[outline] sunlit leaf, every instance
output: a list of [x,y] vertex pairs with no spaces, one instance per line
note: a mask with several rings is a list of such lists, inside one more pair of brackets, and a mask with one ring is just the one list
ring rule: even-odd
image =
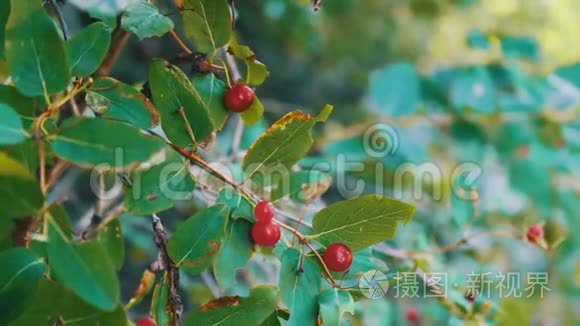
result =
[[224,45],[229,41],[231,32],[230,10],[226,0],[185,0],[181,12],[186,34],[194,40],[198,50],[202,52],[210,52]]
[[399,222],[406,224],[413,216],[415,208],[408,204],[392,199],[376,195],[364,195],[358,197],[334,203],[318,212],[313,219],[313,233],[311,238],[326,245],[337,242],[343,243],[355,251],[386,240],[394,236]]
[[41,191],[39,183],[29,170],[17,161],[9,157],[4,153],[0,152],[0,205],[3,209],[0,212],[0,217],[5,218],[17,218],[35,214],[42,206],[44,201],[44,197]]
[[187,317],[185,323],[186,326],[202,326],[219,325],[224,323],[228,324],[251,325],[259,325],[271,315],[276,308],[278,300],[278,290],[270,286],[261,286],[251,290],[249,297],[241,297],[237,296],[229,297],[224,297],[213,300],[201,306],[197,309],[191,312]]

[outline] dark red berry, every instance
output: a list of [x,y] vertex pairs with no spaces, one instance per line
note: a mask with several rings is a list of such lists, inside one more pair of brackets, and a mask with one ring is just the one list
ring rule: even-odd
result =
[[156,324],[155,320],[148,316],[140,318],[137,322],[136,325],[137,326],[155,326]]
[[535,243],[542,239],[544,236],[544,230],[542,225],[540,224],[536,224],[534,225],[533,225],[528,228],[526,236],[529,242]]
[[271,202],[267,201],[261,201],[255,206],[254,213],[255,217],[258,222],[270,222],[273,218],[275,215],[275,208],[273,204]]
[[341,243],[334,243],[329,246],[324,253],[323,259],[328,268],[333,271],[337,272],[341,272],[347,270],[351,266],[353,258],[352,253],[349,247]]
[[248,86],[242,83],[238,83],[229,88],[226,92],[224,98],[224,103],[227,109],[232,112],[243,112],[247,110],[252,104],[254,100],[254,91]]
[[418,309],[414,307],[409,307],[405,313],[405,318],[409,324],[415,324],[419,323],[420,319],[420,313]]
[[276,224],[272,222],[258,222],[252,225],[251,234],[253,240],[256,245],[265,246],[274,246],[280,240],[281,232],[280,227]]

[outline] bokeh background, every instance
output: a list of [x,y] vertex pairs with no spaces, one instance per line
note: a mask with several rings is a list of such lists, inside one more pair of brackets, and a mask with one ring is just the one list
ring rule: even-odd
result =
[[[327,103],[336,106],[330,121],[316,130],[315,150],[299,164],[306,169],[320,162],[333,162],[340,153],[354,162],[364,163],[365,169],[346,173],[348,182],[365,181],[365,192],[374,192],[378,182],[386,194],[394,194],[394,172],[403,163],[433,163],[443,171],[440,177],[423,180],[420,199],[403,189],[401,198],[419,207],[416,216],[392,241],[369,251],[368,269],[383,270],[388,275],[416,269],[448,273],[449,298],[460,310],[460,314],[434,298],[394,298],[390,292],[383,299],[359,301],[351,325],[390,325],[403,323],[407,309],[419,309],[424,325],[465,324],[460,315],[474,323],[557,325],[577,325],[579,321],[580,289],[580,110],[580,1],[564,0],[325,0],[322,9],[316,13],[305,1],[279,0],[237,0],[237,30],[239,41],[249,45],[270,69],[270,77],[257,91],[267,110],[263,121],[244,131],[240,147],[247,148],[266,127],[294,107],[315,114]],[[468,273],[523,272],[520,290],[526,287],[525,272],[548,272],[550,291],[542,298],[500,298],[494,289],[490,298],[477,298],[473,304],[466,297]],[[148,218],[125,216],[120,219],[126,239],[126,263],[121,273],[124,299],[129,298],[144,268],[156,257]],[[140,41],[133,35],[113,70],[112,77],[138,86],[146,82],[148,62],[155,57],[171,58],[180,50],[169,37]],[[246,294],[249,284],[276,283],[277,264],[265,254],[259,254],[239,277],[240,285],[229,294]],[[379,158],[368,155],[364,145],[364,132],[380,121],[395,130],[382,141],[396,143],[396,149]],[[187,305],[203,303],[217,293],[211,273],[205,273],[201,279],[184,279]],[[66,207],[80,219],[87,208],[82,205],[92,196],[85,187],[87,174],[77,171],[69,186],[79,188]],[[228,155],[236,124],[231,120],[207,156],[215,160]],[[462,178],[450,175],[454,167],[463,162],[472,162],[482,169],[483,175],[468,186]],[[68,3],[62,8],[72,33],[93,20]],[[543,223],[547,231],[545,248],[525,241],[525,230],[534,223]],[[177,224],[181,217],[196,209],[196,202],[180,204],[178,209],[162,214],[166,224]],[[321,206],[345,197],[334,185],[321,200],[310,204],[306,219]],[[175,19],[179,30],[179,16],[172,1],[158,1],[161,11]],[[451,190],[458,185],[470,194],[471,200],[459,199]],[[433,199],[433,188],[443,189],[443,198]],[[333,168],[326,172],[335,178],[343,171]],[[376,169],[377,163],[381,163],[380,181]],[[139,307],[147,312],[146,300]],[[289,211],[302,209],[289,205]]]

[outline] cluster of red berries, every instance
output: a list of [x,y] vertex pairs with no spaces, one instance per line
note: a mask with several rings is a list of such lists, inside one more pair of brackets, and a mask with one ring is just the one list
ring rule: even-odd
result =
[[[268,201],[261,201],[255,206],[254,213],[256,220],[251,229],[251,236],[255,244],[262,246],[275,246],[281,236],[280,226],[273,221],[275,214],[275,209],[272,203]],[[325,250],[323,258],[324,262],[329,269],[336,272],[341,272],[347,270],[352,264],[353,257],[351,249],[347,246],[341,243],[333,243]]]
[[251,231],[252,238],[255,244],[262,246],[274,246],[280,240],[281,232],[279,225],[274,222],[273,219],[275,215],[275,209],[272,203],[268,201],[261,201],[255,206],[254,213],[257,222],[253,224]]
[[237,83],[232,86],[228,88],[224,96],[224,103],[227,109],[232,112],[240,113],[246,111],[252,104],[254,100],[254,92],[252,88],[242,83]]

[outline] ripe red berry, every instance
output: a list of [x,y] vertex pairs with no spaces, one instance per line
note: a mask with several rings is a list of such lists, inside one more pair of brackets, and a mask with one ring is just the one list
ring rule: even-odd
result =
[[542,239],[544,236],[544,230],[542,225],[540,224],[536,224],[531,226],[530,226],[527,231],[526,236],[529,242],[535,243]]
[[272,222],[258,222],[253,224],[251,231],[251,235],[253,240],[255,244],[262,246],[274,246],[279,240],[281,235],[281,231],[279,226]]
[[254,91],[248,86],[242,83],[238,83],[229,88],[226,92],[224,98],[224,103],[227,109],[232,112],[243,112],[247,110],[252,104],[254,100]]
[[337,272],[341,272],[347,270],[351,266],[353,258],[352,253],[349,247],[341,243],[333,243],[328,247],[324,253],[323,259],[328,268],[333,271]]
[[148,316],[147,316],[140,318],[137,322],[136,326],[155,326],[156,324],[155,320]]
[[258,222],[270,222],[273,218],[275,215],[275,208],[271,202],[267,201],[261,201],[255,206],[254,213],[255,217]]
[[409,307],[405,313],[405,317],[408,323],[412,324],[416,324],[419,323],[420,319],[420,313],[418,309],[414,307]]

